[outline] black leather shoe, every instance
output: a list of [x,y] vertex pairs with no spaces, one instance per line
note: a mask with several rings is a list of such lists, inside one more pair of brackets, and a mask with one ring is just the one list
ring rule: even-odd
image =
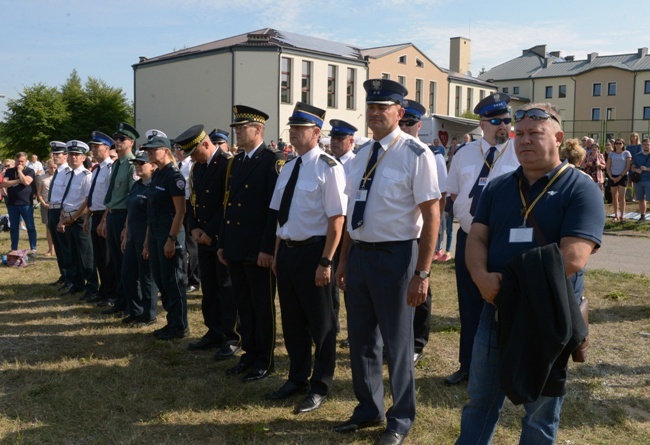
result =
[[262,369],[253,369],[248,373],[242,377],[241,376],[241,381],[245,383],[254,381],[262,379],[269,376],[275,371],[271,368],[266,370]]
[[117,315],[121,316],[125,309],[124,307],[113,306],[108,309],[101,311],[101,314],[106,315]]
[[225,344],[219,349],[213,357],[215,361],[221,361],[229,359],[235,356],[239,352],[241,351],[241,347],[238,345]]
[[204,350],[221,347],[223,344],[223,338],[216,336],[212,334],[205,334],[199,341],[189,343],[188,350],[193,351]]
[[62,283],[64,284],[57,289],[60,292],[66,292],[74,286],[71,284]]
[[186,293],[192,293],[198,290],[198,287],[193,285],[191,285],[186,288]]
[[95,295],[94,296],[86,301],[89,303],[98,303],[105,300],[105,296]]
[[190,332],[189,328],[183,328],[179,329],[169,329],[161,333],[156,337],[160,340],[166,340],[181,339],[189,336]]
[[405,435],[400,434],[390,431],[385,431],[377,440],[374,445],[400,445],[404,442]]
[[297,393],[306,391],[309,387],[308,383],[298,383],[288,380],[287,380],[282,387],[275,391],[265,395],[266,400],[279,400],[284,399]]
[[300,404],[296,406],[294,410],[294,414],[298,414],[310,412],[318,409],[324,404],[328,397],[313,393],[308,395]]
[[419,351],[421,352],[415,352],[414,355],[414,366],[418,364],[418,363],[422,358],[424,354],[423,351]]
[[151,325],[155,323],[156,323],[157,319],[155,318],[150,319],[148,318],[141,318],[137,321],[131,324],[131,326],[135,328],[139,328]]
[[467,381],[469,377],[469,372],[461,369],[460,369],[444,379],[444,383],[448,386],[452,386],[457,385],[464,381]]
[[352,417],[344,422],[333,427],[333,431],[340,433],[348,433],[355,432],[361,429],[373,427],[383,425],[385,419],[378,419],[370,421],[358,421]]
[[60,278],[56,281],[48,284],[51,286],[60,286],[64,284],[65,280],[62,278]]
[[167,331],[171,329],[172,328],[168,325],[166,325],[161,328],[157,329],[152,332],[152,335],[157,338],[158,337],[163,333],[166,333]]
[[128,315],[128,316],[122,319],[121,322],[125,324],[130,324],[138,321],[142,318],[141,317],[140,315]]
[[99,307],[113,307],[114,305],[114,300],[108,299],[103,299],[99,301],[96,306]]
[[339,346],[342,348],[349,348],[350,345],[349,340],[348,338],[345,339],[339,342]]
[[81,301],[86,301],[88,302],[96,297],[96,294],[92,292],[86,292],[78,299]]
[[84,291],[81,289],[73,287],[69,287],[66,291],[64,291],[59,295],[64,296],[75,295]]
[[247,370],[252,366],[249,364],[247,364],[240,361],[238,364],[233,367],[227,369],[225,372],[226,375],[231,376],[242,374],[242,373]]

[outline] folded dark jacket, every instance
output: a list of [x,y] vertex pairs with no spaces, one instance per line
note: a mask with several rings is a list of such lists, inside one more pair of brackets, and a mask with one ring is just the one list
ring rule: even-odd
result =
[[500,361],[500,381],[503,391],[514,404],[528,403],[537,400],[540,395],[555,397],[566,395],[567,363],[572,352],[589,333],[581,314],[573,289],[565,274],[563,257],[557,244],[547,244],[527,251],[509,261],[505,267],[500,291],[495,300],[498,311],[498,334]]

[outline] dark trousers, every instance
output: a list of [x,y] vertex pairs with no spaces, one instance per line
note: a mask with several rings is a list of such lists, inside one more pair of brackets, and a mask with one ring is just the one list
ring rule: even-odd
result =
[[148,237],[150,266],[154,280],[160,291],[163,307],[167,313],[167,323],[172,329],[179,330],[188,328],[186,290],[184,282],[184,275],[182,265],[184,257],[184,242],[185,235],[183,231],[179,232],[176,244],[175,255],[169,259],[164,256],[164,246],[168,238],[168,230],[162,230],[158,233],[153,232],[150,227]]
[[144,241],[144,232],[141,236],[133,237],[127,241],[123,257],[122,268],[122,280],[125,297],[126,308],[128,315],[139,316],[151,320],[157,316],[158,288],[155,284],[151,270],[149,258],[145,260],[142,256]]
[[61,209],[48,209],[48,219],[47,226],[49,229],[51,234],[56,256],[57,263],[59,270],[60,278],[66,279],[65,263],[65,259],[71,255],[65,234],[57,231],[57,226],[60,219]]
[[[278,279],[278,291],[280,303],[282,324],[285,343],[290,360],[289,380],[297,383],[310,382],[310,392],[327,396],[333,378],[336,358],[336,322],[332,305],[331,290],[331,282],[326,286],[315,286],[315,273],[322,256],[325,240],[321,241],[296,247],[288,247],[284,241],[280,241],[276,264]],[[313,372],[312,371],[312,344],[314,345]]]
[[428,342],[430,332],[431,318],[432,295],[430,287],[427,290],[427,296],[425,302],[415,308],[414,313],[413,327],[414,333],[414,351],[420,353],[421,353]]
[[258,267],[256,261],[228,261],[228,268],[232,282],[236,305],[239,317],[239,331],[244,352],[239,361],[256,369],[268,370],[274,367],[274,359],[275,337],[276,330],[275,321],[276,314],[275,305],[276,279],[270,268]]
[[474,340],[478,326],[484,302],[479,290],[472,280],[471,276],[466,266],[465,257],[465,251],[467,235],[460,227],[457,233],[457,238],[455,254],[455,265],[459,307],[459,312],[461,325],[459,355],[460,369],[469,372],[471,363]]
[[106,299],[114,293],[115,277],[110,261],[107,238],[100,236],[97,232],[97,228],[101,221],[103,212],[92,213],[90,223],[90,232],[92,243],[95,268],[99,276],[100,285],[97,294]]
[[70,271],[69,276],[74,289],[79,290],[84,290],[88,293],[96,293],[98,286],[97,275],[94,268],[94,259],[90,234],[84,232],[82,219],[78,220],[65,227],[65,233],[70,250],[70,254],[67,258],[65,264],[66,272]]
[[191,286],[199,287],[201,283],[201,275],[199,263],[199,256],[197,243],[190,235],[188,214],[194,211],[188,199],[186,202],[186,212],[183,223],[185,233],[187,234],[185,244],[186,257],[183,264],[185,276],[185,283],[186,287]]
[[382,351],[385,347],[393,405],[387,412],[387,430],[406,435],[414,422],[416,405],[413,354],[413,308],[406,304],[407,287],[414,274],[418,250],[416,241],[393,242],[374,250],[366,250],[360,246],[353,244],[349,252],[346,273],[346,304],[353,386],[358,403],[352,416],[360,422],[376,420],[384,417],[384,384],[382,374]]
[[240,337],[237,331],[237,311],[234,298],[233,287],[228,268],[219,261],[216,250],[199,249],[198,253],[200,273],[202,278],[202,299],[201,306],[204,322],[208,330],[208,334],[221,339],[230,344],[240,344]]
[[121,249],[121,234],[126,222],[127,214],[125,211],[117,213],[108,213],[106,220],[106,224],[107,238],[110,261],[112,265],[115,281],[114,294],[109,297],[115,300],[115,307],[125,309],[126,305],[122,279],[121,275],[123,256]]

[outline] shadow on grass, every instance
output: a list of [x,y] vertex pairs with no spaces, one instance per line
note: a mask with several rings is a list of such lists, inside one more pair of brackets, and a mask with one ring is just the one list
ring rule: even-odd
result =
[[589,313],[589,322],[592,324],[599,324],[616,322],[645,320],[650,318],[650,305],[620,305],[622,306],[617,306],[601,308],[590,308]]

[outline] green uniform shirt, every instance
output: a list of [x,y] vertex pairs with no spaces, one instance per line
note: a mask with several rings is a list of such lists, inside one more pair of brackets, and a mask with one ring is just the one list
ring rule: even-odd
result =
[[135,181],[135,167],[127,161],[136,157],[130,152],[122,158],[120,158],[113,163],[109,187],[104,200],[105,206],[111,210],[126,210],[126,197],[128,193]]

